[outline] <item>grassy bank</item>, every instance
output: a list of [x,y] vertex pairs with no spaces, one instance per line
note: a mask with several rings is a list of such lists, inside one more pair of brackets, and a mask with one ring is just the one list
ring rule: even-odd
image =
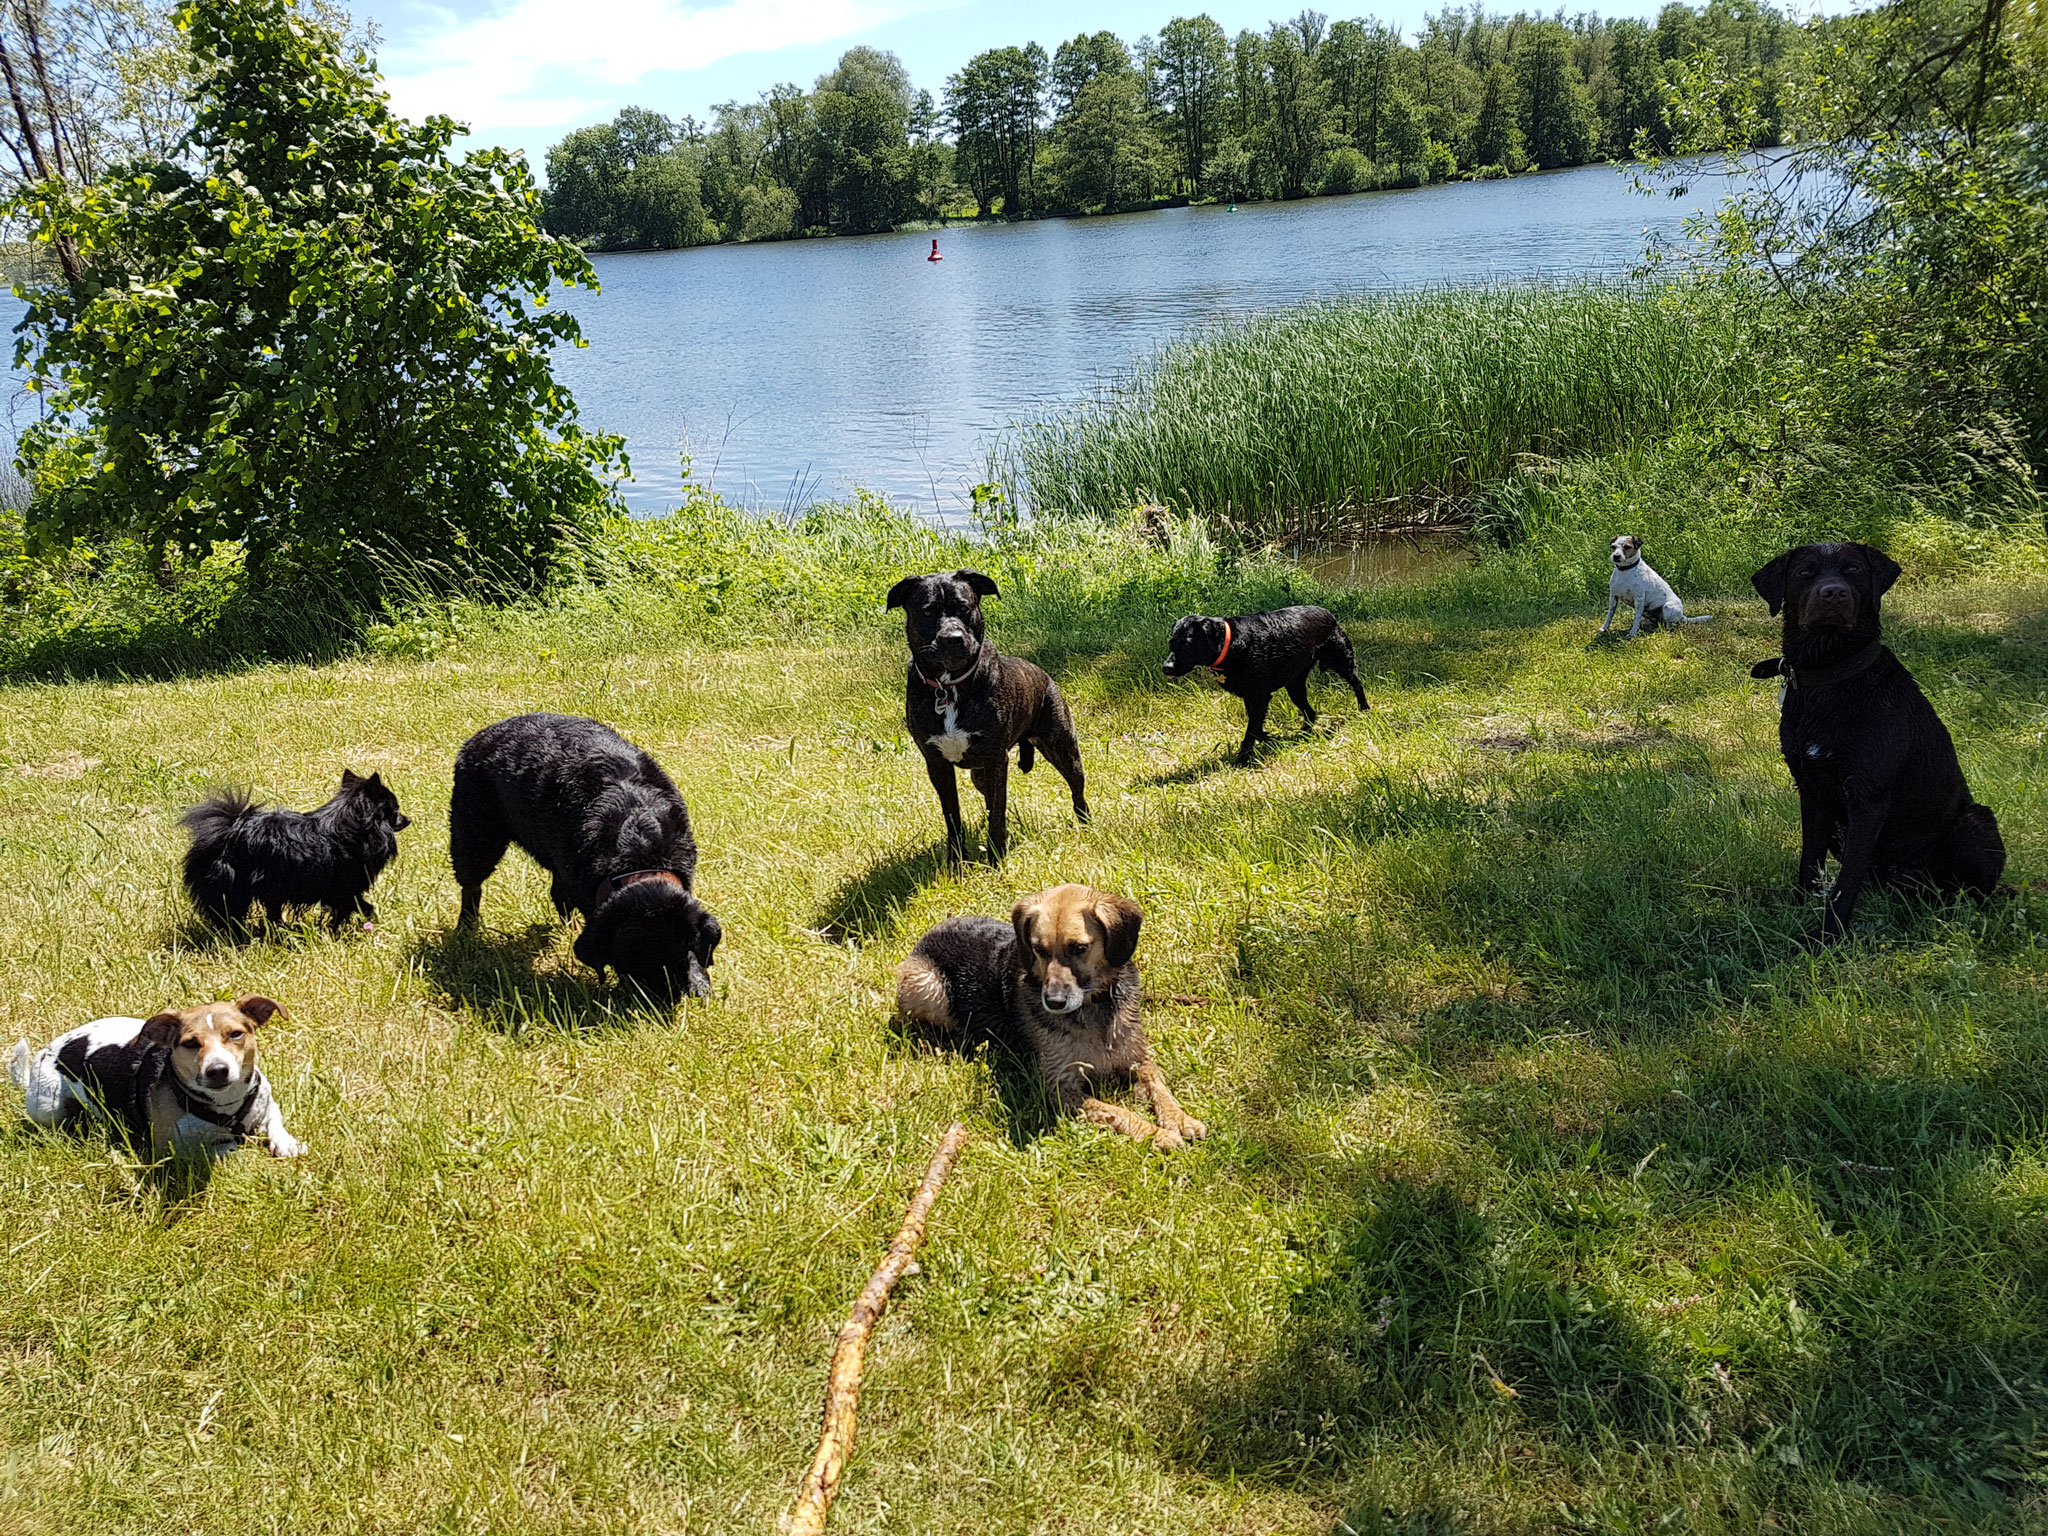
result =
[[1746,348],[1744,309],[1719,291],[1579,285],[1458,289],[1338,299],[1228,324],[1164,348],[1129,378],[1087,403],[1055,411],[1017,431],[1001,451],[999,464],[1016,491],[1045,514],[1106,514],[1146,500],[1224,520],[1266,538],[1297,537],[1469,515],[1472,494],[1531,464],[1607,451],[1750,405],[1762,386],[1760,363]]
[[[872,1354],[859,1447],[834,1529],[859,1531],[2027,1531],[2047,1519],[2048,902],[2038,890],[1983,911],[1874,898],[1847,947],[1806,949],[1818,913],[1787,890],[1798,830],[1767,689],[1745,678],[1775,633],[1731,566],[1778,533],[1733,490],[1662,533],[1710,625],[1624,647],[1596,644],[1599,529],[1685,465],[1622,457],[1528,486],[1526,546],[1423,588],[1341,594],[1186,528],[1158,538],[1099,524],[1021,533],[973,556],[1003,582],[993,633],[1052,667],[1077,707],[1098,820],[1077,828],[1042,773],[1015,788],[1010,866],[942,872],[935,805],[901,727],[901,657],[881,578],[962,558],[959,542],[858,506],[785,530],[699,507],[681,523],[641,525],[593,579],[522,612],[443,607],[377,627],[364,648],[320,664],[167,670],[165,680],[15,681],[0,693],[0,1027],[39,1039],[100,1013],[259,989],[288,1002],[263,1058],[309,1158],[290,1167],[245,1155],[198,1195],[163,1190],[100,1145],[6,1129],[0,1157],[0,1528],[42,1531],[767,1531],[807,1462],[830,1338],[948,1119],[976,1132]],[[712,1000],[657,1014],[589,985],[517,855],[487,891],[485,936],[458,941],[444,851],[449,760],[479,724],[532,707],[598,714],[653,749],[688,794],[704,850],[699,886],[727,928]],[[888,1031],[889,968],[929,922],[1069,878],[1115,886],[1143,902],[1150,1025],[1168,1076],[1212,1139],[1168,1160],[1046,1115],[1007,1063],[924,1054]],[[2018,880],[2042,875],[2048,570],[2037,538],[1972,533],[1866,496],[1837,509],[1924,549],[1892,605],[1894,642],[1955,729],[1972,784],[2005,822]],[[174,887],[177,809],[222,778],[309,805],[348,767],[382,769],[415,818],[368,935],[291,928],[236,948],[194,933]],[[1225,766],[1242,721],[1234,701],[1157,677],[1169,617],[1291,598],[1326,598],[1351,621],[1374,711],[1344,707],[1246,773]]]

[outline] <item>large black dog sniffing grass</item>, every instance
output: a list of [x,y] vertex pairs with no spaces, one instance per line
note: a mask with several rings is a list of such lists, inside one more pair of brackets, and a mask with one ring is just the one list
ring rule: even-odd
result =
[[983,572],[966,570],[903,578],[887,592],[886,607],[904,609],[911,656],[906,679],[906,726],[922,754],[945,819],[948,859],[963,863],[968,853],[955,772],[967,768],[987,807],[989,861],[1000,862],[1007,850],[1007,799],[1010,748],[1019,746],[1018,769],[1028,773],[1040,751],[1069,785],[1075,816],[1084,824],[1089,818],[1081,756],[1069,706],[1048,674],[1030,662],[998,654],[986,636],[980,599],[999,595],[996,583]]
[[551,897],[560,916],[583,912],[586,924],[574,947],[577,958],[601,974],[607,965],[654,996],[709,995],[708,969],[722,935],[719,923],[691,893],[697,858],[687,807],[673,783],[651,756],[597,720],[538,712],[502,720],[471,737],[457,753],[451,806],[450,853],[462,896],[459,927],[473,927],[479,921],[482,885],[515,841],[553,876]]
[[1248,727],[1235,761],[1248,766],[1259,742],[1268,738],[1264,726],[1272,695],[1283,688],[1297,708],[1305,728],[1314,724],[1318,714],[1309,703],[1306,685],[1310,673],[1318,665],[1349,684],[1362,711],[1370,708],[1358,677],[1352,643],[1334,615],[1320,606],[1304,605],[1261,613],[1228,617],[1187,616],[1175,623],[1163,671],[1172,680],[1205,667],[1216,673],[1225,690],[1245,700]]
[[1947,893],[1992,894],[2007,858],[1993,811],[1973,801],[1949,733],[1905,667],[1881,641],[1880,600],[1900,576],[1900,567],[1880,550],[1857,542],[1797,546],[1753,574],[1752,584],[1783,623],[1782,655],[1752,667],[1753,677],[1783,676],[1780,746],[1800,796],[1802,835],[1797,884],[1802,891],[1818,890],[1827,854],[1840,860],[1824,920],[1825,937],[1846,935],[1861,891],[1868,882],[1930,885]]

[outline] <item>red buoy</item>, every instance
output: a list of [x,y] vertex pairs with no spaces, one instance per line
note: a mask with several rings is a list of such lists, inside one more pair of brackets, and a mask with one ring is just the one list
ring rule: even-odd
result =
[[934,237],[932,243],[932,248],[930,253],[926,259],[930,262],[938,262],[944,259],[940,253],[938,247],[938,240]]

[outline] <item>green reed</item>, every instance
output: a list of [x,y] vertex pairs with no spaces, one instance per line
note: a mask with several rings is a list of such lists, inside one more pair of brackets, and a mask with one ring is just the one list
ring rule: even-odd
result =
[[1043,515],[1103,514],[1149,501],[1269,537],[1463,520],[1472,493],[1538,461],[1597,451],[1665,432],[1688,417],[1724,410],[1758,391],[1762,370],[1745,341],[1744,307],[1717,290],[1591,283],[1442,289],[1318,301],[1214,328],[1163,348],[1144,365],[1080,405],[1053,411],[1018,428],[997,450],[995,471]]

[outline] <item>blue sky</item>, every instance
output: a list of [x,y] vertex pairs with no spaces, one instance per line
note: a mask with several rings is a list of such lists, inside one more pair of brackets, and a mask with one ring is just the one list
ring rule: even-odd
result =
[[[1106,27],[1131,41],[1192,8],[1118,0],[1045,0],[1028,6],[991,0],[448,0],[355,0],[356,14],[375,21],[383,33],[379,61],[399,110],[414,118],[439,110],[471,124],[476,142],[524,149],[538,171],[544,169],[545,149],[573,127],[608,118],[626,104],[708,120],[712,103],[751,98],[779,80],[810,85],[849,46],[865,44],[897,52],[917,84],[939,95],[946,75],[983,49],[1035,40],[1051,49],[1060,39]],[[1211,4],[1206,11],[1231,32],[1296,13],[1301,0]],[[1386,22],[1410,29],[1442,0],[1402,0],[1377,12]],[[1620,0],[1602,14],[1654,15],[1657,0]],[[1354,14],[1353,8],[1324,2],[1331,15]]]

